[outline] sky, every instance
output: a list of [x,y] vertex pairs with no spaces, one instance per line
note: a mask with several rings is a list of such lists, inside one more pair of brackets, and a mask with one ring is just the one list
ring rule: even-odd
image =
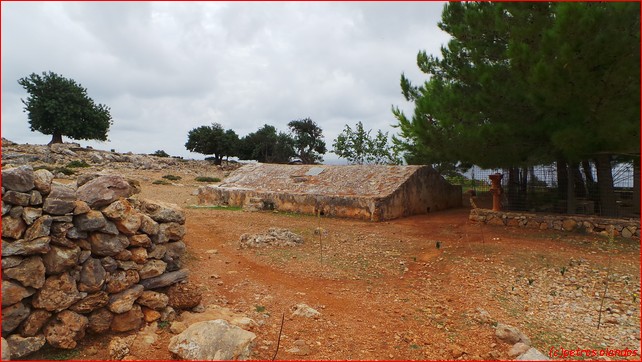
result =
[[[118,152],[150,153],[162,149],[171,155],[200,160],[205,156],[185,150],[184,144],[191,129],[216,122],[242,136],[268,124],[287,132],[287,123],[296,119],[310,118],[322,128],[327,148],[331,150],[333,141],[345,127],[361,121],[366,129],[395,133],[392,105],[411,113],[414,106],[403,98],[399,83],[402,72],[415,83],[428,79],[416,66],[416,55],[421,49],[437,56],[450,37],[437,27],[444,2],[39,2],[1,2],[1,8],[2,137],[18,143],[47,144],[52,137],[31,131],[22,101],[28,94],[16,81],[31,74],[51,71],[80,83],[95,102],[109,106],[113,120],[107,142],[63,140],[103,150],[114,149]],[[324,158],[328,164],[338,158],[329,152]]]

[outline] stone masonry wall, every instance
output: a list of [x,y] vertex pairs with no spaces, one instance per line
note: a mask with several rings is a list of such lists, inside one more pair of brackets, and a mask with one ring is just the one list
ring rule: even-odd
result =
[[612,231],[614,236],[619,236],[627,238],[640,238],[640,221],[633,219],[618,219],[600,218],[575,215],[546,215],[530,213],[506,212],[497,212],[486,209],[472,209],[469,216],[469,220],[494,225],[501,225],[521,227],[544,230],[550,229],[568,231],[593,233],[607,235]]
[[33,171],[30,165],[2,170],[2,336],[8,340],[12,359],[18,359],[39,349],[46,343],[58,348],[73,349],[86,333],[124,332],[138,329],[144,321],[150,322],[173,312],[164,288],[186,279],[189,271],[182,269],[181,257],[184,253],[185,216],[182,210],[175,205],[136,199],[133,194],[140,190],[136,183],[119,176],[90,175],[79,178],[76,184],[68,185],[52,182],[54,177],[48,170]]

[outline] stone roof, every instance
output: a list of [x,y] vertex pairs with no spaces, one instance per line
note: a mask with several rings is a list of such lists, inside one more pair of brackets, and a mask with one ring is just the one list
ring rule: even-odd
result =
[[328,165],[292,165],[255,163],[246,165],[236,170],[229,175],[220,186],[224,188],[247,189],[259,191],[280,192],[296,194],[307,194],[366,197],[379,197],[389,195],[397,189],[414,173],[423,166],[355,165],[332,166]]

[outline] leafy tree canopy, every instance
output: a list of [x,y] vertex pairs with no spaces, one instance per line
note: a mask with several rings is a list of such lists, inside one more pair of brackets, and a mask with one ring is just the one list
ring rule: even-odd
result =
[[28,113],[29,122],[31,131],[37,131],[47,135],[52,135],[51,143],[62,143],[62,135],[77,140],[93,140],[106,141],[108,131],[113,122],[109,108],[102,104],[96,104],[87,94],[87,90],[75,81],[52,72],[44,72],[40,75],[33,73],[27,77],[22,78],[17,81],[29,94],[26,100],[22,100],[25,107],[24,111]]
[[323,162],[322,154],[325,154],[327,151],[321,128],[313,121],[309,118],[298,120],[294,120],[288,123],[290,130],[293,135],[294,143],[296,154],[304,164],[313,164]]
[[352,164],[399,164],[400,162],[394,150],[388,143],[388,133],[383,133],[380,129],[374,137],[370,137],[371,130],[365,131],[362,122],[358,122],[354,131],[348,124],[335,140],[333,144],[333,152],[341,158],[347,159]]
[[230,129],[226,130],[218,123],[214,123],[210,126],[201,126],[191,130],[188,134],[188,140],[185,145],[186,149],[192,152],[200,153],[206,155],[214,155],[215,164],[220,165],[224,157],[235,156],[237,153],[237,146],[239,139],[236,133]]
[[274,126],[265,125],[255,132],[249,134],[242,139],[240,143],[240,150],[239,155],[240,159],[255,160],[266,163],[287,163],[295,156],[294,145],[294,141],[290,135],[282,132],[278,132]]

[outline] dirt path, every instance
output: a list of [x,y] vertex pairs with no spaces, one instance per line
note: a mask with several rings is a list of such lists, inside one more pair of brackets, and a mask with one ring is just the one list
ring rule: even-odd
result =
[[[205,305],[216,304],[247,315],[258,324],[251,330],[258,335],[252,359],[272,359],[283,314],[285,318],[278,359],[305,359],[326,360],[349,359],[508,359],[509,345],[496,341],[492,322],[508,323],[519,328],[532,339],[534,346],[546,353],[552,348],[640,349],[640,250],[638,242],[621,240],[607,250],[603,237],[478,225],[467,220],[468,210],[460,209],[379,223],[265,212],[257,213],[188,207],[196,203],[193,192],[197,185],[151,185],[155,175],[146,177],[141,196],[173,202],[187,209],[187,265],[191,272],[190,279],[202,288]],[[262,233],[271,227],[283,227],[303,236],[305,241],[301,246],[254,249],[239,249],[239,237],[245,233]],[[110,336],[87,338],[71,357],[75,359],[109,359],[106,350]],[[159,330],[160,341],[138,359],[173,359],[166,348],[171,333],[165,328]],[[322,313],[319,318],[292,317],[292,306],[303,302]],[[610,292],[607,296],[602,327],[595,328],[608,264]],[[310,349],[305,355],[290,353],[296,340],[302,340]],[[490,321],[484,324],[481,309],[490,315]],[[323,229],[320,235],[314,233],[317,228]]]

